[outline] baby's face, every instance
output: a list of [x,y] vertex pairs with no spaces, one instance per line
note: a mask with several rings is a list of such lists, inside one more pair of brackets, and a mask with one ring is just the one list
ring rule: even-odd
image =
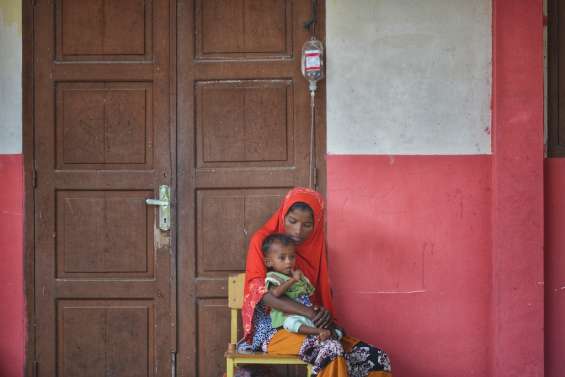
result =
[[287,275],[291,275],[295,265],[295,261],[296,257],[294,245],[286,245],[286,246],[279,242],[274,242],[270,247],[268,254],[265,260],[266,265],[276,271]]

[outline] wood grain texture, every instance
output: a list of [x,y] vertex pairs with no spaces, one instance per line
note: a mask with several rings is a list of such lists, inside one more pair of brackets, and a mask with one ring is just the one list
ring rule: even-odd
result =
[[147,60],[150,56],[152,45],[152,1],[136,0],[84,0],[79,2],[71,0],[58,0],[55,7],[56,21],[56,35],[57,59],[66,61],[95,60]]
[[[225,368],[223,359],[214,357],[207,366],[202,364],[212,350],[224,351],[229,337],[226,283],[228,274],[244,270],[247,247],[250,237],[272,214],[290,187],[308,185],[310,146],[310,104],[307,84],[299,70],[301,47],[309,36],[302,24],[310,17],[310,3],[284,0],[257,1],[253,0],[184,0],[179,3],[177,40],[178,94],[178,188],[179,211],[178,228],[179,296],[187,298],[179,303],[179,327],[182,334],[200,334],[194,339],[188,335],[179,336],[179,373],[204,377],[222,374]],[[281,367],[282,375],[295,376],[295,367]],[[324,163],[324,148],[314,151],[320,163]],[[318,129],[315,138],[324,138]],[[226,322],[216,324],[210,318]]]
[[123,0],[47,1],[39,0],[35,6],[34,127],[37,186],[35,190],[35,263],[36,355],[38,376],[171,376],[170,350],[174,347],[170,311],[173,305],[170,237],[156,230],[157,209],[145,205],[145,198],[158,197],[159,185],[171,184],[170,61],[170,4],[168,0]]

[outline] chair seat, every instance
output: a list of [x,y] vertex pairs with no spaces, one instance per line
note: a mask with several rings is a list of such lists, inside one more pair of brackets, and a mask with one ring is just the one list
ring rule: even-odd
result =
[[260,364],[264,363],[277,364],[296,364],[303,365],[307,363],[301,360],[296,356],[288,355],[282,355],[272,354],[261,352],[241,353],[237,352],[233,352],[227,351],[224,357],[232,359],[239,363],[255,363]]

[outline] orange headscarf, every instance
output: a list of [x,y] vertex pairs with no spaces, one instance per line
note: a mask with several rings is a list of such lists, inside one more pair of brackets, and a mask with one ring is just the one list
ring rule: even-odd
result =
[[266,275],[266,269],[261,248],[263,240],[271,233],[285,233],[284,218],[292,205],[298,202],[306,203],[312,209],[314,218],[314,228],[309,237],[296,247],[297,258],[296,263],[296,268],[300,269],[314,285],[316,290],[312,300],[314,304],[323,306],[333,314],[333,308],[330,291],[324,232],[324,203],[319,193],[307,188],[295,188],[287,193],[279,208],[265,224],[255,233],[251,239],[248,251],[246,265],[246,276],[242,314],[245,338],[249,337],[252,331],[252,320],[255,307],[266,292],[264,280]]

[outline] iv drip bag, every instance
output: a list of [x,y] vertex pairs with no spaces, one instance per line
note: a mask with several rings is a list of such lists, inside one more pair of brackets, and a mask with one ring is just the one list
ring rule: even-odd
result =
[[323,68],[324,52],[322,43],[313,37],[310,40],[306,41],[302,48],[301,69],[303,75],[310,83],[310,91],[316,91],[316,82],[322,79],[324,76]]

